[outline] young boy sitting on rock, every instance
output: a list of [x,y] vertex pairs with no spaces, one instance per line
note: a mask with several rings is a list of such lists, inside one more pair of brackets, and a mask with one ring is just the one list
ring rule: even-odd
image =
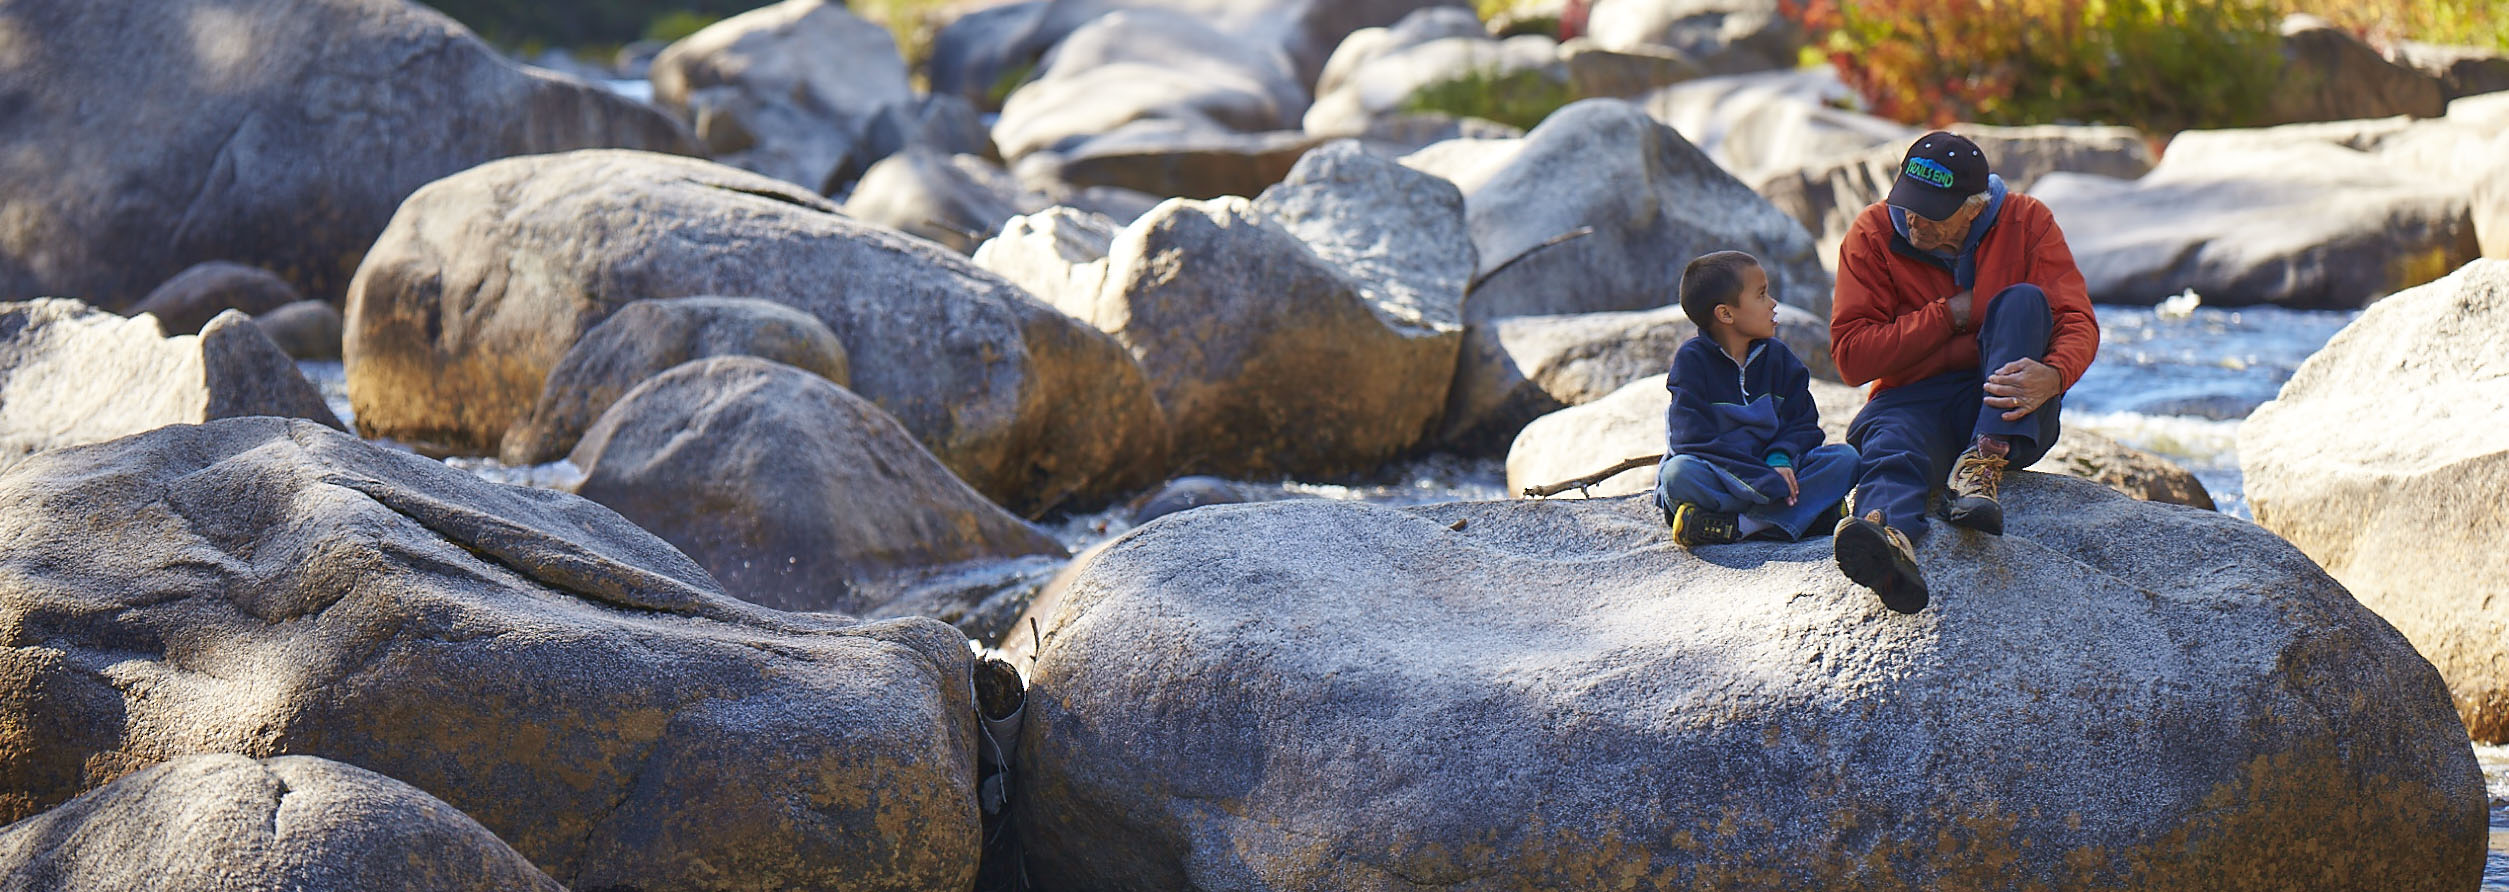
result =
[[1677,349],[1669,375],[1668,450],[1659,467],[1655,496],[1677,542],[1685,546],[1734,542],[1757,535],[1800,539],[1809,531],[1830,531],[1841,516],[1839,505],[1855,482],[1858,454],[1851,445],[1824,445],[1806,367],[1775,337],[1777,302],[1769,292],[1767,273],[1753,256],[1733,250],[1701,256],[1686,265],[1679,287],[1680,306],[1701,332]]

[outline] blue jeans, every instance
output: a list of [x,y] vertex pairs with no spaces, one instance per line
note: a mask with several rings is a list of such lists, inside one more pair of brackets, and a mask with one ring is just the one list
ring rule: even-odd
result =
[[2006,289],[1992,299],[1977,336],[1981,360],[1977,369],[1948,372],[1881,392],[1862,408],[1848,430],[1847,441],[1857,447],[1863,460],[1858,475],[1857,512],[1882,511],[1885,524],[1914,538],[1926,532],[1925,502],[1934,486],[1944,481],[1957,458],[1979,435],[1995,435],[2010,442],[2007,470],[2022,470],[2042,458],[2060,437],[2061,394],[2018,421],[2003,421],[2004,410],[1983,406],[1985,375],[2018,358],[2041,359],[2047,354],[2053,319],[2043,290],[2023,283]]
[[1795,461],[1799,496],[1795,505],[1786,505],[1780,492],[1776,498],[1764,497],[1732,475],[1704,459],[1682,454],[1669,455],[1659,466],[1656,500],[1658,507],[1668,513],[1677,502],[1689,502],[1712,511],[1737,514],[1760,525],[1781,529],[1791,539],[1800,539],[1831,512],[1853,485],[1859,462],[1855,448],[1841,443],[1821,446]]

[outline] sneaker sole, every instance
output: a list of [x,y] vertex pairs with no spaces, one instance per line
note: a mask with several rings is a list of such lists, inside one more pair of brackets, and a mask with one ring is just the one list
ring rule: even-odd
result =
[[1886,608],[1901,614],[1914,614],[1924,609],[1931,599],[1920,578],[1914,578],[1913,568],[1901,568],[1901,560],[1879,528],[1865,523],[1853,523],[1837,533],[1834,548],[1839,570],[1852,581],[1877,593]]
[[1946,512],[1947,519],[1955,525],[1982,533],[1999,536],[2003,534],[2003,515],[1998,502],[1980,499],[1975,501],[1963,500],[1954,503]]

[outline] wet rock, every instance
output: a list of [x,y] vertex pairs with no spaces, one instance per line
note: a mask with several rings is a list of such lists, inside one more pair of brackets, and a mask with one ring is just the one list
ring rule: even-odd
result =
[[2306,309],[2353,309],[2398,290],[2433,280],[2479,255],[2466,184],[2435,176],[2376,151],[2357,150],[2328,140],[2329,130],[2302,128],[2184,133],[2174,140],[2152,172],[2134,181],[2065,172],[2043,176],[2030,193],[2052,208],[2096,302],[2149,305],[2190,287],[2215,307],[2270,303]]
[[757,608],[726,595],[696,564],[607,509],[566,493],[496,485],[429,459],[381,448],[307,422],[249,418],[160,429],[134,438],[38,456],[0,475],[0,594],[16,643],[0,662],[0,687],[23,693],[0,705],[0,820],[30,816],[136,768],[190,752],[312,755],[356,765],[415,786],[467,814],[571,889],[714,890],[732,875],[773,888],[912,889],[964,887],[975,874],[978,839],[966,644],[955,629],[920,619],[868,624]]
[[1919,548],[1935,597],[1925,614],[1900,617],[1838,574],[1826,540],[1677,549],[1646,499],[1445,504],[1404,510],[1318,499],[1190,511],[1135,530],[1086,564],[1042,625],[1013,804],[1032,879],[1057,888],[1416,889],[1424,885],[1715,888],[2461,888],[2480,872],[2486,840],[2484,786],[2437,678],[2405,641],[2289,545],[2235,517],[2128,500],[2098,486],[2024,473],[2007,486],[2011,531],[2000,537],[1938,532]]
[[[1663,454],[1666,446],[1665,412],[1669,401],[1665,374],[1637,380],[1599,400],[1546,415],[1523,428],[1507,454],[1509,493],[1598,473],[1626,459]],[[2192,473],[2163,457],[2131,447],[2092,431],[2070,427],[2031,471],[2089,479],[2138,500],[2165,502],[2208,510],[2216,507],[2209,493]],[[1828,442],[1845,442],[1847,429],[1866,400],[1863,390],[1817,379],[1810,384]],[[1652,491],[1656,481],[1654,467],[1624,471],[1586,490],[1594,498]]]
[[[1832,285],[1804,228],[1752,192],[1670,129],[1649,119],[1633,105],[1613,100],[1586,100],[1563,108],[1522,139],[1445,143],[1405,157],[1404,163],[1455,182],[1464,192],[1480,269],[1465,310],[1470,322],[1513,316],[1643,309],[1674,304],[1680,270],[1689,258],[1715,250],[1741,249],[1759,257],[1779,300],[1827,316]],[[1546,242],[1586,227],[1595,232],[1544,248]]]
[[788,0],[721,21],[665,49],[654,61],[651,74],[655,103],[689,121],[715,160],[818,190],[859,150],[871,122],[885,107],[913,102],[906,66],[888,29],[850,13],[843,4],[812,0]]
[[946,156],[932,150],[917,148],[894,154],[871,166],[844,205],[846,215],[924,238],[962,254],[971,253],[1012,217],[1043,210],[1052,203],[1044,194],[1026,190],[1006,171],[974,155]]
[[2397,115],[2435,117],[2445,113],[2448,99],[2439,78],[2390,61],[2355,35],[2314,16],[2294,14],[2281,23],[2283,69],[2276,87],[2270,94],[2264,114],[2267,122],[2276,124],[2380,118]]
[[753,356],[795,367],[843,386],[851,382],[850,361],[842,343],[820,320],[797,308],[757,298],[693,297],[631,301],[591,328],[551,369],[529,414],[518,416],[501,441],[500,460],[513,467],[553,462],[573,451],[583,434],[616,401],[645,380],[690,361],[719,356]]
[[1118,189],[1151,196],[1207,199],[1225,196],[1252,196],[1281,181],[1304,155],[1325,140],[1300,132],[1230,133],[1168,121],[1139,121],[1093,137],[1068,152],[1038,152],[1023,160],[1018,171],[1024,181],[1042,180],[1098,189]]
[[7,125],[0,134],[0,297],[73,296],[113,311],[131,307],[153,288],[194,264],[221,259],[268,269],[311,298],[335,300],[401,199],[428,182],[495,158],[601,146],[694,151],[686,131],[652,108],[590,84],[516,65],[442,15],[418,4],[377,0],[174,0],[146,7],[49,2],[12,8],[4,15],[11,38]]
[[895,573],[979,559],[1067,553],[1058,543],[971,490],[879,408],[815,373],[751,356],[718,356],[686,363],[640,383],[610,406],[584,435],[570,458],[587,475],[575,491],[661,537],[701,564],[735,597],[781,610],[856,613],[872,605],[852,596],[853,583]]
[[1649,114],[1677,131],[1740,180],[1754,183],[1781,172],[1800,170],[1888,144],[1903,149],[1924,131],[1845,107],[1861,100],[1827,67],[1815,69],[1700,78],[1657,91],[1640,101]]
[[1679,51],[1709,73],[1719,75],[1794,68],[1807,37],[1782,8],[1782,0],[1595,0],[1588,18],[1588,31],[1603,47],[1619,51],[1658,46]]
[[1135,121],[1163,120],[1196,132],[1252,133],[1295,128],[1309,100],[1285,56],[1268,46],[1235,39],[1195,17],[1159,9],[1135,9],[1106,14],[1071,33],[1032,80],[1009,96],[992,136],[1006,158],[1017,159],[1039,151],[1071,152],[1084,142]]
[[258,761],[236,754],[184,756],[120,779],[50,811],[0,830],[0,871],[11,887],[98,892],[352,892],[385,888],[415,892],[469,892],[482,889],[563,892],[563,888],[470,817],[422,791],[365,769],[311,756],[285,756]]
[[1003,224],[1001,233],[977,248],[972,257],[973,263],[1022,287],[1041,300],[1076,317],[1087,315],[1105,281],[1106,260],[1120,225],[1107,217],[1060,205],[1034,214],[1015,217]]
[[1139,360],[1169,421],[1177,468],[1190,472],[1226,474],[1332,474],[1374,467],[1422,440],[1444,401],[1461,331],[1451,308],[1405,307],[1375,296],[1390,293],[1353,277],[1243,198],[1206,202],[1171,200],[1120,234],[1113,243],[1105,283],[1083,318],[1116,336]]
[[228,262],[214,261],[195,265],[156,288],[130,310],[130,315],[149,314],[157,317],[159,328],[167,335],[196,334],[215,316],[232,308],[254,317],[302,299],[292,285],[265,269]]
[[362,270],[349,299],[345,370],[361,431],[448,452],[492,453],[510,424],[536,401],[548,372],[583,333],[631,300],[699,295],[744,295],[785,303],[819,318],[847,348],[853,391],[881,405],[969,485],[1024,514],[1035,514],[1071,499],[1127,491],[1162,476],[1163,431],[1147,383],[1121,345],[934,244],[846,218],[809,191],[719,165],[641,153],[589,152],[505,161],[468,171],[415,194]]
[[253,415],[300,417],[338,428],[342,425],[288,357],[241,312],[221,313],[200,334],[164,337],[152,319],[121,317],[69,299],[0,303],[0,468],[43,450],[105,441],[169,425]]
[[2509,57],[2498,52],[2477,47],[2443,45],[2400,40],[2388,49],[2387,57],[2390,61],[2438,79],[2447,100],[2509,90]]
[[2509,413],[2509,364],[2501,356],[2498,331],[2509,325],[2509,260],[2479,260],[2436,282],[2389,297],[2366,310],[2296,372],[2275,400],[2259,408],[2240,428],[2238,448],[2248,501],[2258,523],[2288,539],[2410,639],[2447,680],[2466,728],[2480,741],[2509,741],[2509,676],[2501,653],[2509,634],[2509,603],[2494,603],[2509,581],[2509,551],[2500,547],[2503,499],[2509,499],[2509,443],[2500,436],[2499,418]]
[[340,360],[344,320],[339,310],[326,301],[296,301],[256,316],[252,320],[284,354],[296,360]]
[[[2013,127],[1961,124],[1949,128],[1977,143],[1993,169],[2012,190],[2028,193],[2047,173],[2074,172],[2126,180],[2135,179],[2150,171],[2156,162],[2140,131],[2124,127],[2086,127],[2055,125]],[[1839,250],[1857,214],[1887,195],[1913,135],[1907,140],[1881,144],[1869,149],[1792,170],[1769,170],[1753,186],[1757,192],[1805,226],[1816,237],[1818,257],[1834,272]]]
[[[1447,448],[1478,455],[1504,455],[1520,430],[1534,420],[1561,409],[1600,400],[1630,382],[1652,375],[1663,376],[1679,346],[1698,332],[1678,305],[1643,311],[1506,318],[1468,326],[1448,400],[1441,441]],[[1839,377],[1829,353],[1829,322],[1792,306],[1779,306],[1778,337],[1817,378],[1835,380]]]

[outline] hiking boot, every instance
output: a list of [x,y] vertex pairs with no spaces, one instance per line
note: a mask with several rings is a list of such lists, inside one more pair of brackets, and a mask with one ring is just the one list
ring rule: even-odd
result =
[[1948,482],[1951,503],[1946,514],[1951,523],[1969,529],[1994,535],[2003,533],[2003,515],[1998,499],[1999,489],[2007,463],[2008,444],[2000,438],[1980,436],[1970,449],[1959,456]]
[[1742,537],[1739,518],[1733,514],[1710,511],[1694,503],[1679,501],[1667,515],[1675,542],[1686,547],[1710,544],[1723,544],[1739,541]]
[[1886,608],[1900,613],[1911,614],[1921,611],[1929,602],[1929,594],[1915,558],[1913,546],[1903,533],[1883,524],[1881,512],[1877,510],[1862,518],[1851,517],[1840,520],[1834,532],[1834,555],[1842,573],[1851,580],[1877,593]]

